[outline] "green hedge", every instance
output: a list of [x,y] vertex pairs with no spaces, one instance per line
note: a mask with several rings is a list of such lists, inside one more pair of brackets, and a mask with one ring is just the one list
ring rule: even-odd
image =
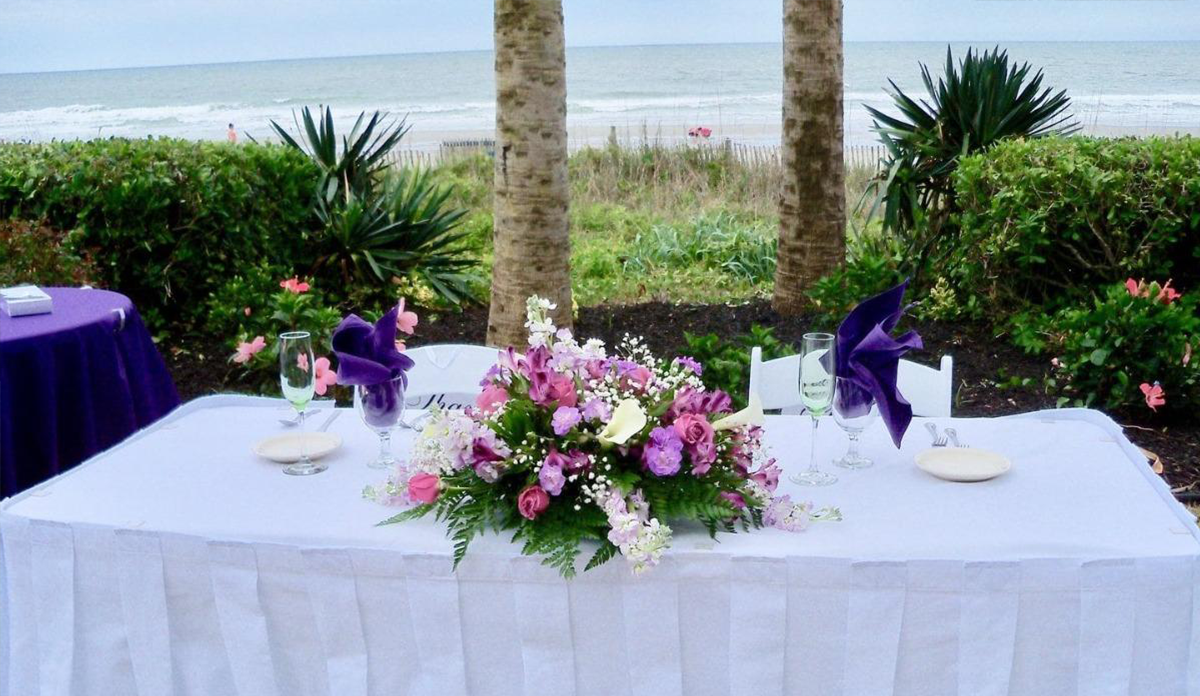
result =
[[86,253],[96,262],[97,283],[129,295],[157,329],[169,322],[190,325],[203,316],[205,298],[230,275],[247,266],[267,262],[284,277],[292,274],[306,240],[318,226],[310,208],[318,172],[304,154],[283,146],[194,142],[168,139],[111,139],[33,144],[0,144],[0,219],[15,218],[44,221],[53,228],[75,231],[69,238],[77,253]]
[[1200,140],[1187,138],[1103,139],[1075,137],[1005,141],[985,153],[962,159],[955,178],[961,235],[943,271],[961,290],[991,300],[1015,298],[1040,301],[1089,291],[1099,284],[1122,281],[1130,276],[1163,281],[1174,276],[1177,288],[1196,289],[1200,279]]

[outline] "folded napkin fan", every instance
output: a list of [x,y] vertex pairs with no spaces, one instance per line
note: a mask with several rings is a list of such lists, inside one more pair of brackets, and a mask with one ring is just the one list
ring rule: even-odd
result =
[[[375,385],[387,382],[403,376],[414,364],[413,360],[397,350],[395,343],[397,328],[397,308],[393,308],[372,325],[353,314],[345,317],[335,330],[332,337],[332,346],[338,360],[337,383],[348,385]],[[403,382],[407,387],[406,378]]]
[[904,312],[903,298],[908,280],[897,286],[865,301],[853,309],[839,327],[836,336],[836,375],[853,386],[839,388],[838,401],[842,412],[865,414],[873,398],[896,446],[900,446],[904,434],[912,420],[912,407],[897,388],[898,365],[901,356],[913,349],[922,349],[923,343],[916,331],[910,331],[897,338],[890,336]]

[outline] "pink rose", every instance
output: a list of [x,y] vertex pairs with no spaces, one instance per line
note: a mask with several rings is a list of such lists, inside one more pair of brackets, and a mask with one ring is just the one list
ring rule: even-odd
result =
[[527,519],[532,520],[536,519],[549,506],[550,500],[549,495],[540,487],[536,485],[530,485],[521,491],[518,497],[518,510],[521,515]]
[[493,412],[502,404],[508,400],[509,394],[503,386],[496,384],[491,384],[485,388],[481,394],[476,399],[476,406],[482,413],[489,414]]
[[701,415],[692,413],[686,413],[678,417],[674,423],[674,429],[684,444],[690,447],[694,447],[702,443],[711,443],[714,436],[714,431],[707,418]]
[[417,473],[409,479],[408,486],[409,495],[412,499],[425,504],[430,504],[437,500],[440,493],[440,478],[434,474],[424,473]]
[[721,491],[720,496],[732,505],[736,509],[743,509],[746,505],[744,497],[740,493],[727,491]]

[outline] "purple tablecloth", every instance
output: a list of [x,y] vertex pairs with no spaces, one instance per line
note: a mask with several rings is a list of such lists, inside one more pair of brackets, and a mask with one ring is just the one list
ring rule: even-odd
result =
[[12,318],[0,311],[0,498],[10,496],[60,472],[117,443],[175,408],[180,401],[163,361],[131,301],[118,293],[95,289],[47,288],[54,301],[52,314]]

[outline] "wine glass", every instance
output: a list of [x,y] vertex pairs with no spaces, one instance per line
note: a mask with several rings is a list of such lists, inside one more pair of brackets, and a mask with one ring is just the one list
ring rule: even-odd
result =
[[834,376],[836,371],[835,354],[835,336],[827,333],[806,333],[802,338],[800,381],[801,398],[810,416],[812,425],[809,468],[791,477],[791,481],[801,485],[824,486],[837,482],[837,477],[818,468],[816,457],[816,437],[820,418],[828,413],[833,401],[835,386]]
[[280,379],[283,395],[298,413],[299,427],[300,459],[283,469],[285,474],[301,476],[319,473],[328,469],[326,464],[313,462],[309,457],[307,451],[307,440],[304,428],[307,407],[313,398],[315,385],[315,362],[311,344],[310,332],[294,331],[281,334],[279,338]]
[[872,460],[859,453],[859,439],[862,433],[875,419],[878,414],[875,400],[871,393],[849,378],[837,377],[833,413],[835,421],[847,433],[849,440],[848,450],[844,456],[834,462],[839,466],[851,469],[867,468],[873,465]]
[[368,463],[369,467],[377,469],[388,469],[394,467],[397,462],[390,449],[390,440],[392,431],[400,421],[405,407],[405,377],[402,375],[386,382],[370,385],[357,385],[354,389],[354,401],[355,407],[363,421],[369,428],[377,433],[380,439],[380,452],[378,458]]

